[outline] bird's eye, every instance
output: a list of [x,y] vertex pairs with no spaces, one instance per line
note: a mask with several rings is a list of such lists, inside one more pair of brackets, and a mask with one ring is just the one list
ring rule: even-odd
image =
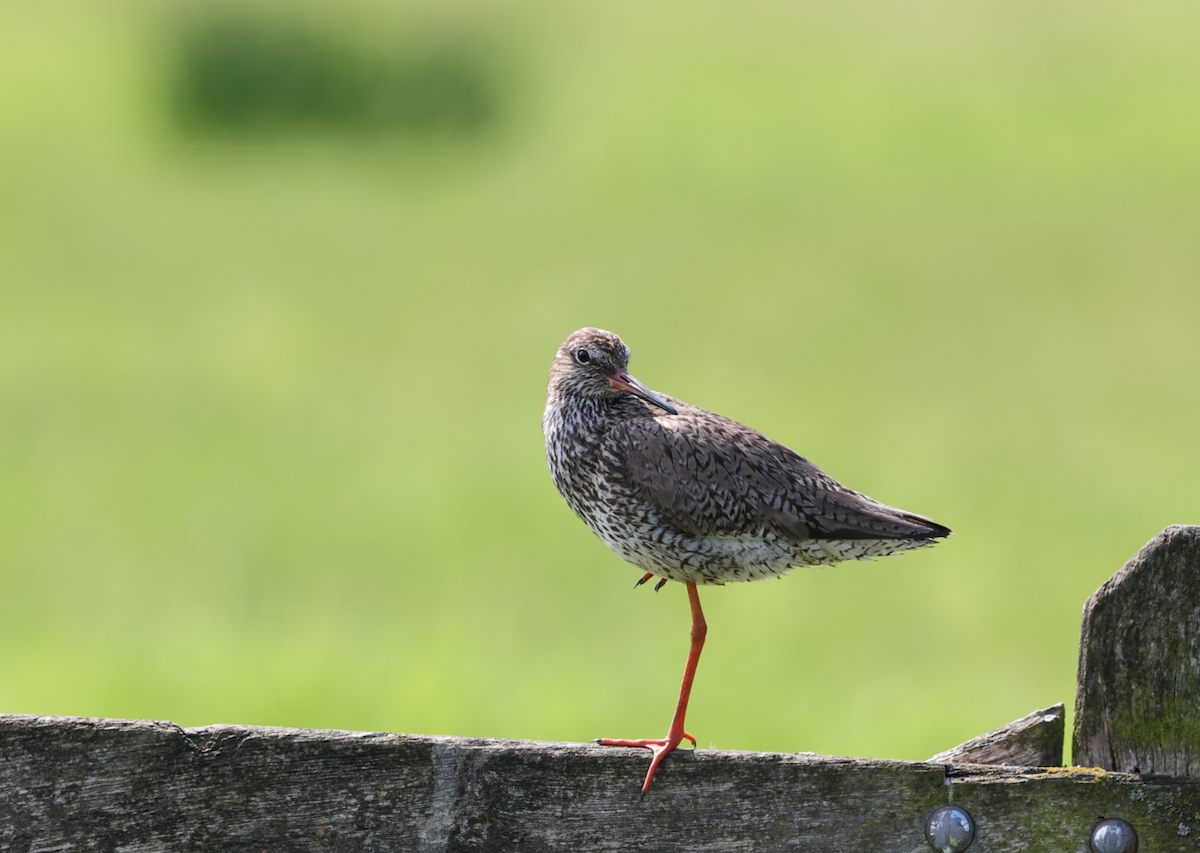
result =
[[576,361],[580,364],[588,364],[591,360],[590,353],[585,349],[580,349],[576,351],[575,356]]

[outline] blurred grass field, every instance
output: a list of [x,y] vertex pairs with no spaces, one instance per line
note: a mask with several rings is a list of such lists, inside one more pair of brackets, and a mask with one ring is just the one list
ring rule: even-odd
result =
[[361,31],[411,24],[492,40],[499,96],[495,121],[475,135],[327,129],[200,133],[179,123],[171,90],[178,46],[165,5],[58,0],[0,5],[0,711],[569,740],[660,736],[669,721],[687,647],[687,599],[677,583],[654,595],[570,514],[551,486],[539,436],[546,375],[558,343],[580,325],[614,329],[633,347],[632,372],[647,385],[738,419],[790,445],[851,487],[953,526],[957,535],[934,550],[701,591],[710,630],[688,721],[703,746],[919,759],[1055,701],[1072,703],[1079,617],[1085,598],[1164,525],[1200,522],[1200,14],[1194,4],[883,4],[692,3],[339,5],[337,24]]

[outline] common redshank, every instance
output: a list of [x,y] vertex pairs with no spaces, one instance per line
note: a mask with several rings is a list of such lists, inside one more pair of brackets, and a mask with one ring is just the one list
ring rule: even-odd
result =
[[842,485],[791,449],[737,422],[649,389],[627,372],[630,350],[617,334],[586,327],[571,334],[557,352],[551,370],[542,428],[553,482],[570,507],[613,552],[645,572],[638,585],[653,577],[685,583],[692,613],[691,643],[677,705],[665,739],[598,739],[601,745],[650,748],[653,756],[641,790],[646,793],[662,760],[685,739],[697,742],[683,727],[689,696],[707,629],[696,586],[777,577],[797,566],[828,565],[851,559],[864,560],[928,546],[953,531],[924,517],[885,505]]

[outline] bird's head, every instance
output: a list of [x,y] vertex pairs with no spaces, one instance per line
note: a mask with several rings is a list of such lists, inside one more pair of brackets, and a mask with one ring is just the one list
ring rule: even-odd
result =
[[627,372],[630,349],[615,333],[593,328],[585,328],[572,333],[560,347],[551,368],[551,388],[597,400],[609,400],[623,393],[635,396],[674,415],[678,411]]

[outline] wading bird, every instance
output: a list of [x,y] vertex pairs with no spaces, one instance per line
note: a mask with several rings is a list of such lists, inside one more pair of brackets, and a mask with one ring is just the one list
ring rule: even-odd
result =
[[691,644],[677,706],[665,739],[598,739],[601,745],[646,747],[654,754],[641,791],[647,791],[662,760],[686,738],[695,745],[695,738],[684,730],[684,720],[695,671],[707,631],[696,586],[776,577],[797,566],[827,565],[853,559],[864,560],[928,546],[953,531],[922,516],[888,506],[845,487],[789,448],[739,423],[677,399],[651,391],[627,372],[630,350],[617,334],[587,327],[571,334],[559,349],[552,364],[542,427],[552,480],[568,505],[612,551],[645,572],[638,584],[658,576],[656,589],[669,579],[686,584],[692,615]]

